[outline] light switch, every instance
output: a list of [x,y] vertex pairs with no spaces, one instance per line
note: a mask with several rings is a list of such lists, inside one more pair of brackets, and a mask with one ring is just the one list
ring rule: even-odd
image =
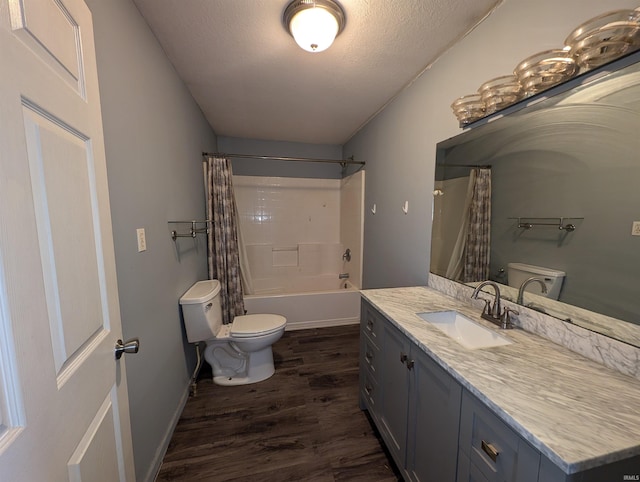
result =
[[146,244],[145,229],[143,228],[139,228],[135,231],[137,232],[137,238],[138,252],[141,252],[146,250]]
[[632,236],[640,236],[640,221],[634,221],[632,225]]

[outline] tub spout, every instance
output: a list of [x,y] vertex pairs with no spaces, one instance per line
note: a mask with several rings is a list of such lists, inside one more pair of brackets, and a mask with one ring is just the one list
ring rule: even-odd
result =
[[339,279],[349,279],[349,273],[340,273],[339,275]]

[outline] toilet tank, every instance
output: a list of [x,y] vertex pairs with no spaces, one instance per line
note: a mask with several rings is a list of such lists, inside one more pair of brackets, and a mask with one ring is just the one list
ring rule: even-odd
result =
[[196,282],[180,299],[187,336],[189,342],[193,343],[210,339],[215,338],[222,324],[221,308],[219,295],[220,289],[220,284],[218,280],[205,280]]
[[537,282],[530,283],[527,287],[525,291],[538,295],[557,300],[559,296],[563,281],[565,277],[565,272],[549,268],[520,263],[508,263],[507,268],[507,277],[509,286],[519,289],[523,282],[532,277],[538,277],[543,279],[547,287],[547,293],[543,294],[540,286]]

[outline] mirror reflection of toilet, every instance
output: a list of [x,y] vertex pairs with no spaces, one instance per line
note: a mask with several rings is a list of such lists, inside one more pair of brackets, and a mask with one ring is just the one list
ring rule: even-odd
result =
[[220,284],[218,280],[197,281],[180,299],[188,341],[194,343],[205,341],[204,359],[212,366],[214,383],[221,385],[241,385],[259,382],[271,377],[275,372],[273,360],[272,345],[283,335],[286,324],[286,318],[280,315],[270,314],[256,314],[236,316],[231,324],[222,324],[222,313],[220,299]]
[[507,273],[508,285],[517,289],[530,277],[539,277],[543,279],[547,287],[547,294],[543,293],[538,285],[534,284],[530,285],[527,291],[537,295],[546,297],[554,300],[558,300],[563,282],[566,275],[565,272],[549,268],[521,263],[508,263],[508,269]]

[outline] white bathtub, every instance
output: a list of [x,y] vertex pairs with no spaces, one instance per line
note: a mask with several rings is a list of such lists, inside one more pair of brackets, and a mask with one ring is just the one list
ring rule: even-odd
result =
[[332,283],[335,287],[334,289],[318,291],[308,291],[293,293],[261,294],[248,295],[244,296],[245,308],[248,314],[263,313],[270,313],[279,314],[287,318],[286,330],[291,330],[315,328],[353,324],[359,323],[360,315],[360,295],[359,290],[353,288],[350,283],[339,283]]

